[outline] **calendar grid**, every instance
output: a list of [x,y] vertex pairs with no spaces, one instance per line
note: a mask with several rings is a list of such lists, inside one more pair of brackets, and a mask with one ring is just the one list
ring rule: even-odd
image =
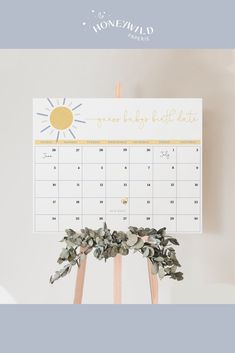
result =
[[[80,146],[80,152],[81,158],[80,162],[69,163],[61,162],[60,158],[61,150],[70,146],[50,146],[57,149],[57,187],[58,193],[56,198],[58,203],[57,208],[57,231],[62,231],[64,222],[68,222],[70,216],[74,218],[74,222],[81,222],[81,227],[87,226],[84,222],[84,217],[96,217],[100,221],[103,219],[110,221],[110,217],[114,219],[120,217],[125,221],[126,215],[128,218],[127,224],[130,225],[134,218],[141,219],[141,215],[145,217],[146,226],[148,224],[157,227],[164,224],[164,217],[173,218],[174,227],[170,226],[169,231],[181,232],[182,226],[178,227],[179,217],[185,220],[192,216],[195,222],[199,222],[201,209],[200,194],[196,197],[193,193],[190,195],[179,196],[178,191],[178,182],[182,183],[189,182],[197,184],[201,193],[201,178],[195,179],[190,179],[185,177],[182,179],[178,179],[178,169],[179,165],[178,156],[178,150],[179,146],[171,146],[176,149],[175,161],[164,160],[164,163],[159,160],[155,160],[156,150],[160,148],[166,149],[170,146],[154,146],[156,145],[141,146],[134,146],[134,148],[138,147],[142,148],[142,153],[147,152],[147,147],[151,149],[151,160],[146,156],[147,159],[137,163],[138,158],[138,154],[133,154],[132,146],[127,147],[128,155],[128,159],[122,159],[120,154],[118,163],[110,159],[110,152],[109,148],[118,147],[121,154],[121,146],[98,146],[104,150],[104,161],[95,163],[91,160],[84,162],[84,150],[87,146]],[[107,187],[107,183],[113,182],[125,183],[125,178],[108,178],[107,171],[109,166],[112,171],[112,165],[120,166],[120,171],[125,167],[125,163],[128,167],[128,192],[123,193],[123,197],[128,196],[128,206],[127,213],[120,212],[115,214],[111,212],[107,209],[108,201],[120,199],[122,196],[108,195]],[[88,212],[84,208],[84,199],[89,200],[93,199],[100,200],[100,196],[85,194],[84,185],[92,184],[97,182],[102,183],[104,187],[104,212],[101,206],[99,214],[93,211]],[[72,196],[61,194],[62,182],[76,182],[80,180],[80,196]],[[130,186],[134,182],[144,183],[148,184],[151,180],[151,196],[135,196]],[[158,182],[174,183],[175,196],[157,195],[155,185]],[[199,209],[196,213],[184,212],[178,210],[178,203],[181,198],[199,204]],[[175,204],[174,213],[164,212],[156,208],[155,199],[164,200],[170,199],[175,200]],[[68,199],[74,199],[74,203],[77,197],[80,201],[81,208],[79,213],[65,211],[61,209],[61,203]],[[34,156],[35,160],[34,171],[34,191],[36,195],[36,183],[45,182],[45,183],[52,182],[53,184],[54,179],[45,179],[36,174],[36,165],[48,166],[51,165],[53,171],[53,162],[38,163],[35,149]],[[99,166],[104,166],[104,177],[96,179],[94,174],[93,179],[90,179],[86,168],[86,178],[84,175],[84,169],[86,165]],[[80,177],[68,178],[63,178],[62,169],[62,164],[67,166],[72,165],[77,165],[80,170]],[[159,167],[170,165],[175,166],[174,179],[165,178],[160,178],[161,174],[155,174]],[[34,218],[34,230],[39,231],[36,226],[36,221],[37,217],[49,217],[51,213],[47,212],[43,213],[36,210],[36,200],[44,199],[48,201],[54,197],[37,195],[34,202],[35,211]],[[151,174],[148,171],[149,178],[136,177],[134,166],[138,166],[139,170],[143,171],[152,168]],[[136,202],[144,199],[147,201],[143,205],[143,211],[138,213],[134,212],[136,208]],[[201,164],[201,159],[194,163],[180,161],[180,165],[194,166],[196,171]],[[152,205],[150,213],[149,213],[147,205],[151,199]],[[157,184],[158,191],[161,190],[161,184]],[[109,164],[107,161],[107,155],[109,152]],[[136,200],[132,205],[131,200]],[[163,204],[159,200],[159,205]],[[186,148],[191,146],[183,146]],[[93,146],[94,150],[97,147]],[[136,184],[137,189],[139,184]],[[150,215],[152,219],[150,222]]]

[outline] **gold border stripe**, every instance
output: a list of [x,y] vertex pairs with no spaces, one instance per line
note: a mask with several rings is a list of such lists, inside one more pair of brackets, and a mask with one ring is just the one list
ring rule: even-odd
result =
[[35,140],[35,145],[53,144],[53,145],[57,144],[61,145],[66,144],[79,145],[83,145],[102,144],[100,145],[107,144],[118,144],[116,145],[123,144],[121,145],[136,144],[165,144],[169,145],[170,144],[176,145],[177,144],[200,144],[202,140],[58,140],[60,141],[52,140]]

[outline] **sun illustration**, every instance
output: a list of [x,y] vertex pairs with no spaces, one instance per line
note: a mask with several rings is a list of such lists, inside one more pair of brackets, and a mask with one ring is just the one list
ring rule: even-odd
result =
[[56,133],[56,141],[58,141],[61,134],[65,138],[69,137],[75,139],[77,138],[78,126],[79,123],[85,123],[85,121],[81,120],[76,117],[80,115],[79,111],[79,107],[83,104],[74,104],[73,101],[67,101],[66,98],[53,100],[49,98],[46,99],[46,104],[45,108],[43,112],[37,112],[37,116],[38,115],[42,117],[47,117],[47,119],[43,119],[42,122],[43,126],[40,132],[42,134],[46,132],[51,135]]

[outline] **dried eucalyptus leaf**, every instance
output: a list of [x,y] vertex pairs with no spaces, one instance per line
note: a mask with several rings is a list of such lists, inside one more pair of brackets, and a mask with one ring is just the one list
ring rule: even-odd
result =
[[68,238],[69,237],[64,237],[60,240],[59,241],[59,242],[63,242],[67,240]]
[[166,274],[170,274],[171,272],[171,267],[164,267],[164,270]]
[[65,231],[68,236],[72,236],[77,233],[73,230],[71,229],[66,229]]
[[154,259],[158,262],[163,262],[164,260],[164,258],[160,256],[159,256]]
[[175,251],[176,250],[172,247],[168,247],[167,250],[174,253]]
[[161,242],[160,240],[160,245],[165,246],[163,247],[167,246],[169,240],[167,239],[162,238]]
[[91,238],[94,238],[96,234],[95,231],[91,230],[90,230],[89,234]]
[[57,272],[53,273],[55,274],[50,277],[50,283],[52,284],[57,280],[60,278],[60,271],[56,271]]
[[60,259],[67,260],[69,256],[69,250],[67,248],[63,248],[59,257]]
[[148,232],[148,240],[151,241],[155,241],[157,237],[157,233],[149,234]]
[[137,227],[129,226],[128,229],[133,233],[137,233],[138,232],[138,228]]
[[179,281],[183,280],[183,273],[181,272],[175,272],[177,273],[172,273],[170,276],[171,278],[176,280]]
[[168,238],[171,243],[175,245],[179,245],[179,243],[177,239],[173,238]]
[[157,235],[158,234],[162,236],[165,236],[166,234],[166,227],[164,227],[160,229],[157,231]]
[[64,277],[65,276],[71,271],[72,265],[68,264],[69,265],[64,266],[64,268],[60,270],[60,277]]
[[112,248],[111,246],[111,250],[110,255],[111,257],[115,257],[118,253],[118,247],[117,246],[113,246]]
[[171,253],[170,258],[172,260],[173,264],[179,267],[181,267],[181,266],[177,258],[176,257],[175,253]]
[[66,240],[66,244],[68,247],[72,247],[76,244],[73,243],[75,242],[73,241],[69,238],[67,239]]
[[149,242],[156,246],[159,246],[161,244],[161,240],[155,237],[151,236],[148,238],[148,240]]
[[106,245],[105,244],[104,240],[100,238],[98,242],[96,243],[100,246]]
[[143,255],[144,257],[148,257],[149,255],[149,247],[145,246],[144,249]]
[[148,232],[148,235],[152,235],[157,234],[157,230],[155,228],[151,228]]
[[119,232],[117,232],[115,237],[117,237],[115,238],[121,241],[126,241],[128,239],[126,233],[125,233],[121,231]]
[[69,251],[68,261],[70,261],[70,262],[75,259],[77,254],[76,255],[76,251],[72,248],[70,248]]
[[129,254],[129,250],[128,249],[124,247],[120,247],[119,250],[119,252],[120,254],[125,256]]
[[174,265],[171,267],[170,268],[171,272],[170,270],[171,273],[175,273],[177,269],[177,267],[178,266]]
[[73,266],[77,265],[78,262],[77,261],[78,259],[77,258],[73,260],[69,263]]
[[159,265],[157,263],[153,263],[152,268],[152,274],[157,274],[159,270]]
[[88,245],[92,247],[94,243],[93,239],[91,239],[88,241]]
[[150,247],[149,248],[149,252],[148,257],[153,257],[154,255],[154,249]]
[[146,231],[144,230],[146,229],[140,228],[138,231],[138,235],[141,237],[143,237],[147,235]]
[[134,246],[133,245],[134,249],[137,249],[135,250],[140,249],[144,246],[144,242],[143,239],[139,238],[136,244]]
[[97,231],[97,233],[99,237],[103,237],[105,233],[104,229],[103,228],[99,228]]
[[129,247],[133,246],[137,243],[138,239],[138,236],[136,234],[130,233],[127,235],[128,238],[126,242],[126,243]]
[[100,258],[99,257],[101,253],[101,250],[98,248],[96,248],[94,252],[95,253],[93,253],[96,258]]
[[160,279],[162,279],[165,275],[166,274],[163,268],[164,267],[159,267],[159,269],[158,274]]

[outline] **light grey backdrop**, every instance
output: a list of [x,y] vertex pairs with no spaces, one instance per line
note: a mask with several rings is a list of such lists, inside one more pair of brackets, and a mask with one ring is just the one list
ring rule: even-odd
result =
[[[1,137],[0,142],[1,164],[0,186],[1,204],[1,228],[0,285],[7,289],[18,303],[71,303],[73,298],[75,271],[68,277],[51,286],[47,279],[57,266],[56,261],[61,245],[57,241],[62,236],[42,235],[32,235],[32,98],[49,96],[62,97],[113,97],[116,80],[121,80],[124,97],[202,97],[204,102],[203,187],[203,215],[204,233],[200,235],[189,235],[179,236],[181,245],[177,250],[185,275],[185,280],[179,284],[172,281],[162,281],[160,285],[161,302],[170,303],[234,303],[235,270],[234,259],[235,239],[233,229],[234,212],[235,176],[234,156],[235,144],[234,136],[235,124],[234,114],[235,108],[234,92],[235,88],[235,58],[233,50],[151,50],[0,50]],[[123,259],[123,303],[150,303],[146,265],[142,258],[134,255]],[[88,262],[88,271],[85,284],[84,301],[88,303],[112,303],[112,276],[113,262],[102,263],[90,256]]]

